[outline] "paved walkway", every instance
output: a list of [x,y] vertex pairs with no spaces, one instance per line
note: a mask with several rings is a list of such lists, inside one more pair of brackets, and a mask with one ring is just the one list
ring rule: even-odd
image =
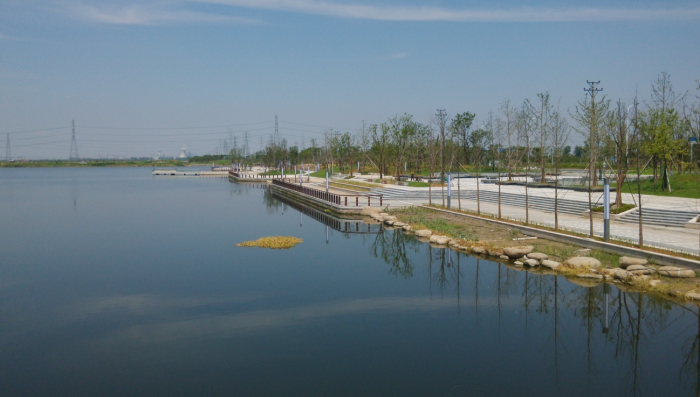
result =
[[[696,254],[700,253],[700,231],[686,228],[653,226],[645,223],[643,228],[645,244]],[[403,186],[390,186],[383,190],[386,204],[395,206],[428,204],[428,189]],[[642,208],[689,212],[700,212],[700,200],[679,198],[642,195]],[[626,223],[611,221],[611,236],[616,239],[638,243],[639,231],[638,223]],[[586,217],[559,213],[559,227],[565,229],[588,234],[589,230],[589,219]],[[554,213],[530,208],[529,213],[530,222],[554,227]],[[502,217],[525,221],[525,208],[502,205]],[[559,199],[573,200],[588,203],[588,193],[568,190],[560,190]],[[476,180],[472,178],[465,178],[459,181],[461,193],[466,196],[476,190]],[[554,198],[554,189],[534,189],[529,189],[530,197],[539,197]],[[521,195],[524,203],[525,186],[501,186],[501,192]],[[497,215],[497,204],[481,202],[481,212]],[[463,198],[461,202],[462,209],[477,211],[477,201],[467,200]],[[594,219],[594,234],[603,237],[603,220]],[[442,198],[440,189],[433,189],[433,203],[442,204]],[[480,184],[480,190],[498,192],[498,186],[491,184]],[[456,181],[452,190],[452,208],[458,208]],[[633,199],[632,194],[623,194],[623,202],[636,203],[636,195]],[[593,194],[593,202],[602,203],[602,193]]]

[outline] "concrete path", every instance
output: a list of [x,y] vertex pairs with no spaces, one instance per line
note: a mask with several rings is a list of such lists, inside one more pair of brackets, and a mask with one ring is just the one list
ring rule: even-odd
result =
[[[690,253],[700,254],[700,231],[679,227],[664,227],[645,224],[643,229],[645,244]],[[428,204],[428,189],[403,186],[389,186],[382,190],[386,204],[393,206]],[[679,198],[642,195],[642,208],[700,213],[700,200]],[[502,217],[525,221],[524,203],[525,199],[525,186],[501,186],[501,192],[519,195],[523,203],[520,207],[502,205]],[[639,231],[638,223],[627,223],[611,221],[611,236],[616,239],[638,243]],[[582,216],[560,213],[558,227],[587,234],[589,230],[589,219]],[[554,213],[530,208],[529,212],[530,222],[554,227]],[[569,190],[560,190],[559,199],[588,203],[588,192],[577,192]],[[473,196],[476,189],[476,180],[472,178],[463,178],[459,183],[462,196]],[[529,189],[530,197],[554,198],[554,189],[531,189]],[[481,202],[481,212],[497,215],[497,205],[493,203]],[[461,203],[462,209],[477,211],[477,201],[462,198]],[[603,236],[603,221],[594,219],[594,235]],[[480,184],[480,190],[484,192],[498,192],[498,186],[493,184]],[[441,189],[433,189],[433,203],[442,204]],[[452,208],[458,209],[456,181],[452,190]],[[636,198],[629,194],[623,194],[623,202],[636,203]],[[593,194],[593,203],[602,203],[602,193]]]

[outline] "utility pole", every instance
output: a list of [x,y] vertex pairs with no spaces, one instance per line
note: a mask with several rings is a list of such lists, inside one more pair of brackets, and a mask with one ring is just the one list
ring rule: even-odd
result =
[[594,234],[591,184],[593,182],[593,186],[597,186],[596,164],[597,160],[597,127],[598,117],[595,102],[595,97],[596,93],[602,91],[602,88],[598,88],[595,86],[601,82],[599,81],[595,82],[591,81],[586,81],[590,88],[583,88],[591,97],[590,127],[590,134],[589,143],[590,149],[589,172],[588,194],[589,208],[589,236],[592,238]]
[[76,139],[75,132],[75,124],[73,119],[72,124],[72,135],[70,152],[69,156],[69,160],[79,161],[79,158]]
[[445,109],[438,109],[438,114],[436,114],[438,121],[440,129],[441,151],[441,165],[440,180],[442,188],[442,203],[443,207],[445,206],[444,187],[444,181],[445,159],[445,132],[446,116]]
[[590,88],[583,88],[591,97],[591,115],[590,134],[589,141],[590,149],[589,186],[593,179],[593,187],[597,186],[596,166],[597,158],[597,122],[598,118],[595,100],[596,93],[601,91],[604,89],[595,87],[601,82],[599,81],[586,81]]
[[6,161],[8,162],[12,161],[11,152],[10,138],[10,134],[8,133],[7,132],[6,151]]

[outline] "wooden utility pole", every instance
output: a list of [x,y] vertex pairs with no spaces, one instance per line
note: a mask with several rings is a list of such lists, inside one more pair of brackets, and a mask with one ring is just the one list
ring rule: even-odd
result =
[[598,118],[595,100],[596,93],[601,91],[604,89],[595,87],[600,83],[600,81],[587,81],[589,88],[583,88],[591,97],[591,108],[590,123],[589,127],[590,131],[589,143],[590,149],[588,194],[589,208],[589,225],[590,227],[589,234],[592,238],[594,233],[593,224],[593,217],[591,191],[591,186],[597,186],[596,164],[597,160],[597,130]]
[[441,165],[440,180],[442,195],[442,206],[445,207],[444,186],[445,162],[445,134],[446,114],[444,109],[438,109],[438,113],[437,115],[440,129],[441,159]]

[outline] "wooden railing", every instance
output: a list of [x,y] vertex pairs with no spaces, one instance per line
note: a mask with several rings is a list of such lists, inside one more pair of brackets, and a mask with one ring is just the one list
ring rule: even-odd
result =
[[288,189],[340,206],[352,206],[354,200],[355,207],[359,207],[361,197],[364,206],[364,199],[367,199],[367,206],[371,206],[373,199],[376,207],[378,201],[378,206],[383,206],[383,195],[340,195],[299,185],[295,183],[290,183],[276,179],[272,181],[273,185],[279,186]]

